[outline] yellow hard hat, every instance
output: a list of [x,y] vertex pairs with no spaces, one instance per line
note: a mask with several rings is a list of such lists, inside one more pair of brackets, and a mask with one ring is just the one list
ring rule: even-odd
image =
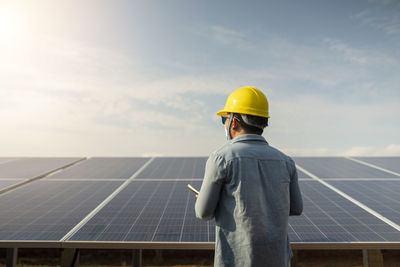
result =
[[224,109],[216,113],[219,116],[225,115],[229,113],[238,113],[252,115],[262,117],[269,118],[269,114],[268,109],[269,106],[268,101],[264,94],[258,89],[254,87],[249,86],[245,87],[242,87],[230,94],[226,102]]

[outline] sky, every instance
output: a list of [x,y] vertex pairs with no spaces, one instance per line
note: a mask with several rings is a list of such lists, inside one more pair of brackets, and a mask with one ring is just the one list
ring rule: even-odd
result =
[[0,0],[0,156],[88,156],[206,156],[226,143],[224,128],[215,112],[222,109],[229,94],[241,86],[254,86],[262,90],[270,102],[270,123],[263,135],[270,144],[291,156],[400,156],[400,0],[346,0],[330,1],[312,0],[296,1],[278,0],[266,1],[154,0],[110,1],[40,0],[32,1]]

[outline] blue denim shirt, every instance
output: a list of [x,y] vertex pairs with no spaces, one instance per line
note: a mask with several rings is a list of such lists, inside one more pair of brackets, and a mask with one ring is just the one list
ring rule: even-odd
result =
[[208,220],[215,218],[216,223],[215,266],[287,266],[292,255],[288,237],[288,215],[301,215],[303,206],[295,164],[292,159],[276,149],[270,146],[262,136],[253,134],[247,134],[238,136],[210,155],[206,165],[205,175],[198,198],[195,205],[196,216],[201,219]]

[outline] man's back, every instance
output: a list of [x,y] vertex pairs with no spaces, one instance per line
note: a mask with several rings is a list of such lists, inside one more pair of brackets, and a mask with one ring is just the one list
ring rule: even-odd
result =
[[[212,154],[207,163],[206,172],[200,195],[196,205],[196,213],[199,218],[209,218],[215,217],[217,227],[216,232],[216,243],[215,266],[286,266],[291,254],[287,235],[289,214],[300,214],[302,209],[301,195],[298,186],[296,169],[293,161],[288,157],[274,148],[270,147],[262,136],[251,134],[239,136]],[[217,194],[217,198],[212,196]]]

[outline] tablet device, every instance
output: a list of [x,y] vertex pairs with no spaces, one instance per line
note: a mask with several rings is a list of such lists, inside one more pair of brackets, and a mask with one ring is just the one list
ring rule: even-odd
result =
[[194,187],[189,184],[186,186],[192,191],[197,194],[199,194],[199,191],[194,188]]

